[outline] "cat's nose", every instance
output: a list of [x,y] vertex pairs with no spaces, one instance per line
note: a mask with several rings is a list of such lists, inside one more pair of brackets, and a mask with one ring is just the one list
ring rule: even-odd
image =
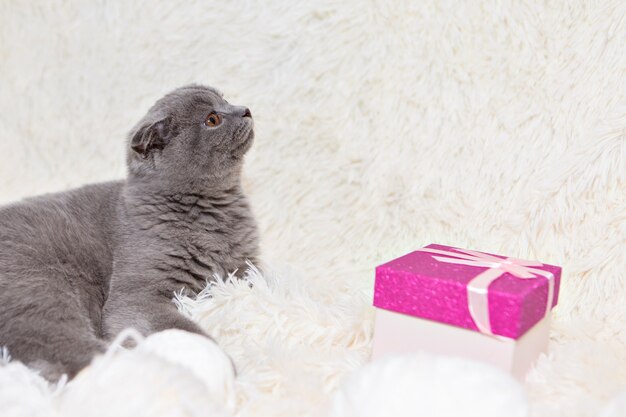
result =
[[244,118],[247,117],[251,118],[252,116],[250,111],[248,107],[242,106],[231,106],[230,111],[231,114],[235,116],[242,117]]

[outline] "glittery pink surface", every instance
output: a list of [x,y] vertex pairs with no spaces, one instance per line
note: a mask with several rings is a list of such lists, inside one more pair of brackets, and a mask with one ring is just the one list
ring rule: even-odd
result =
[[[384,309],[453,325],[478,331],[469,312],[466,287],[467,283],[487,268],[440,262],[434,259],[432,253],[415,251],[377,267],[374,297],[374,306]],[[520,279],[508,273],[504,273],[489,286],[488,298],[491,327],[494,334],[517,339],[543,318],[545,314],[548,293],[548,280],[542,276],[536,279]],[[545,264],[540,269],[550,271],[555,276],[554,296],[552,302],[552,307],[557,304],[561,271],[561,267]],[[456,248],[442,245],[432,244],[426,248],[453,250]]]

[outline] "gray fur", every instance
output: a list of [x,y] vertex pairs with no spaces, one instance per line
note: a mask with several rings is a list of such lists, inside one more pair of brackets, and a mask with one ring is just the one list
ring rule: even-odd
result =
[[[235,270],[242,271],[247,260],[255,263],[258,252],[257,228],[239,182],[244,155],[253,142],[253,123],[247,108],[229,105],[215,89],[193,85],[176,90],[159,100],[130,133],[128,143],[128,178],[124,181],[92,185],[66,192],[33,198],[0,209],[0,346],[6,345],[13,357],[41,370],[51,380],[63,373],[73,376],[122,329],[132,326],[145,335],[169,328],[175,328],[205,334],[197,325],[180,314],[171,300],[175,291],[196,293],[216,274],[224,275]],[[223,122],[218,127],[208,127],[204,122],[210,112],[220,113]]]

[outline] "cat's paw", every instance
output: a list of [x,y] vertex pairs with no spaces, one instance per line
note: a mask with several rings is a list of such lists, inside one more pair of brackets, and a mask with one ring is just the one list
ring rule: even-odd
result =
[[64,375],[69,375],[70,373],[66,367],[59,363],[52,363],[42,359],[38,360],[32,361],[27,364],[28,367],[36,371],[42,377],[50,382],[55,383],[59,381]]

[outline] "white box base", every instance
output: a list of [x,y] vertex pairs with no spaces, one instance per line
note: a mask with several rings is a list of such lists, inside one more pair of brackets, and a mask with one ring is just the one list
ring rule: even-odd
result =
[[549,315],[538,323],[519,339],[497,338],[466,329],[410,316],[381,309],[376,309],[376,318],[373,343],[372,360],[378,359],[389,354],[414,352],[420,350],[438,354],[459,356],[489,363],[510,373],[520,380],[523,380],[539,354],[547,351],[549,336],[550,319]]

